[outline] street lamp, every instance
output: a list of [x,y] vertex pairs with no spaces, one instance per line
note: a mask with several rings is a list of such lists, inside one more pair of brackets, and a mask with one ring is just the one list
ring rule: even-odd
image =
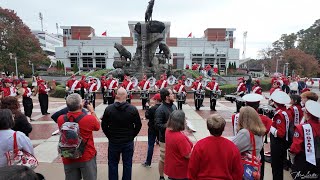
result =
[[[16,56],[14,57],[15,61],[16,75],[17,76],[18,76],[18,72],[17,61],[17,57]],[[10,59],[13,59],[13,54],[11,53],[9,53]]]
[[288,72],[288,67],[289,63],[287,63],[289,62],[285,63],[286,67],[286,76],[288,76],[289,70]]
[[[277,59],[276,66],[276,73],[278,73],[278,63],[279,59]],[[283,57],[281,54],[280,57],[279,55],[280,61],[281,61]]]

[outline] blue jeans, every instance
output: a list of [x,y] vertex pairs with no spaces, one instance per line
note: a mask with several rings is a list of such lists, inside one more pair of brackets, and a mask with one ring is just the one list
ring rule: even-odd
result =
[[247,92],[250,93],[251,91],[251,84],[246,84]]
[[147,158],[145,163],[148,165],[151,165],[153,153],[154,151],[154,146],[156,138],[156,133],[154,132],[148,131],[148,145]]
[[108,154],[108,167],[109,175],[108,173],[109,180],[118,180],[118,166],[120,158],[120,154],[122,154],[123,168],[123,173],[122,180],[131,180],[132,176],[132,163],[134,148],[134,142],[132,141],[127,143],[121,144],[114,144],[110,142],[109,141]]

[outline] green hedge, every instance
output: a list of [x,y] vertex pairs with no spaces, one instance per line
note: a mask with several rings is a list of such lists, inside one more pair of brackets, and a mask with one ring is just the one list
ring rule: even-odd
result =
[[201,75],[198,70],[193,70],[189,69],[185,71],[189,73],[193,76],[191,77],[195,79]]
[[[221,91],[222,90],[221,94],[222,96],[226,94],[234,93],[236,91],[237,87],[237,85],[229,84],[224,85],[220,86]],[[262,91],[269,91],[271,87],[271,84],[269,80],[263,80],[262,82],[261,80],[261,85]]]
[[66,91],[65,93],[65,88],[60,85],[58,86],[56,86],[56,90],[51,94],[50,93],[50,97],[63,98],[65,97]]

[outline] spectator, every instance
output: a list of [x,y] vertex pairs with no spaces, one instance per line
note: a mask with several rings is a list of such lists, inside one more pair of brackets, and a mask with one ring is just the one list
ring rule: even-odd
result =
[[102,128],[104,133],[107,137],[109,141],[108,152],[108,164],[109,180],[118,180],[118,167],[120,156],[122,153],[123,169],[123,173],[122,180],[131,180],[132,172],[132,161],[134,149],[134,139],[138,134],[142,126],[140,117],[138,111],[136,107],[126,102],[127,94],[126,90],[122,87],[118,89],[116,96],[116,102],[108,106],[105,110],[102,119]]
[[252,79],[250,74],[249,77],[246,81],[246,88],[248,93],[252,92],[251,91],[251,87]]
[[160,180],[164,180],[164,170],[165,148],[165,139],[166,125],[170,115],[174,110],[177,110],[177,107],[173,104],[174,100],[174,95],[171,89],[164,88],[160,90],[160,94],[162,102],[162,103],[157,109],[155,115],[155,121],[156,129],[158,129],[159,133],[160,152],[159,171],[160,176]]
[[152,99],[155,101],[155,105],[151,107],[152,108],[146,110],[145,115],[145,117],[149,120],[148,125],[148,148],[146,161],[142,164],[145,167],[151,167],[152,158],[154,149],[154,145],[157,137],[158,137],[158,133],[156,130],[155,125],[155,121],[154,119],[156,110],[161,104],[161,98],[159,93],[158,93],[154,95]]
[[226,122],[221,116],[217,114],[212,114],[207,120],[207,127],[211,135],[197,142],[194,147],[189,161],[188,172],[188,176],[189,180],[208,179],[223,179],[242,180],[243,172],[243,166],[241,162],[241,158],[240,153],[236,146],[229,140],[221,136],[224,130]]
[[188,163],[193,145],[189,139],[183,132],[185,129],[186,122],[185,117],[185,113],[180,110],[174,110],[171,114],[167,123],[167,128],[165,134],[166,145],[165,158],[165,162],[164,171],[166,175],[168,175],[169,179],[173,179],[186,180],[187,178]]
[[14,115],[14,125],[12,129],[15,131],[19,131],[24,133],[27,137],[32,130],[32,126],[29,122],[27,118],[20,110],[20,105],[17,98],[9,96],[8,97],[4,97],[1,101],[1,109],[9,109],[11,110],[13,115]]
[[289,111],[293,118],[294,125],[296,125],[300,124],[301,121],[303,117],[303,112],[301,104],[301,97],[299,95],[295,94],[294,94],[290,96],[291,102],[290,101],[291,106],[288,109],[288,113]]
[[[13,136],[15,132],[12,128],[14,125],[13,115],[10,109],[0,109],[0,160],[0,167],[1,167],[7,166],[7,159],[5,153],[9,151],[12,151],[14,146],[14,140]],[[33,147],[31,142],[29,138],[24,134],[22,132],[16,131],[16,137],[18,146],[22,151],[22,149],[31,154],[34,155]],[[1,175],[2,177],[2,173],[0,173]]]
[[72,122],[77,118],[83,116],[78,122],[80,130],[80,135],[83,140],[86,140],[86,143],[84,151],[81,157],[77,159],[62,158],[63,161],[66,180],[79,180],[83,178],[85,180],[93,180],[97,179],[97,173],[96,156],[97,152],[94,145],[93,135],[93,131],[98,131],[100,128],[100,123],[97,117],[93,107],[90,103],[86,106],[91,115],[83,114],[82,109],[83,105],[81,97],[79,94],[75,93],[68,96],[66,100],[67,108],[68,106],[69,111],[66,115],[60,115],[57,121],[60,131],[62,126],[65,122],[65,116],[66,116],[68,120]]
[[33,170],[26,166],[17,165],[13,165],[11,166],[1,167],[0,169],[0,173],[1,175],[0,180],[43,180],[45,179],[43,175],[38,173],[35,173]]
[[253,145],[251,144],[250,137],[250,133],[253,133],[256,144],[256,155],[259,159],[260,157],[260,153],[263,147],[263,136],[265,135],[266,129],[259,116],[256,110],[253,108],[249,106],[245,106],[240,109],[240,114],[238,122],[237,132],[236,136],[232,140],[234,143],[238,148],[240,152],[240,153],[249,152],[251,155],[253,150]]

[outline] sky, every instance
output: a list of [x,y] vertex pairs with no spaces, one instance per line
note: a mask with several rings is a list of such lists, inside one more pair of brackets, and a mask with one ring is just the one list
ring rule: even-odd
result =
[[[235,48],[240,49],[240,58],[242,57],[243,47],[243,32],[247,31],[246,49],[246,57],[255,58],[259,58],[258,50],[270,47],[272,43],[280,38],[282,34],[294,33],[298,31],[309,27],[318,19],[320,19],[320,0],[307,0],[303,1],[299,0],[155,0],[153,12],[153,20],[166,21],[171,21],[171,37],[187,37],[192,31],[192,35],[197,38],[203,37],[205,28],[237,28],[234,34],[235,40]],[[0,0],[0,7],[14,10],[17,14],[30,29],[35,30],[41,30],[41,24],[39,18],[39,12],[43,14],[44,29],[50,33],[57,33],[56,22],[61,26],[90,26],[95,29],[96,35],[100,35],[107,30],[108,36],[129,36],[128,21],[143,21],[146,8],[149,0],[76,0],[4,0]],[[59,29],[59,33],[62,33],[62,29]]]

